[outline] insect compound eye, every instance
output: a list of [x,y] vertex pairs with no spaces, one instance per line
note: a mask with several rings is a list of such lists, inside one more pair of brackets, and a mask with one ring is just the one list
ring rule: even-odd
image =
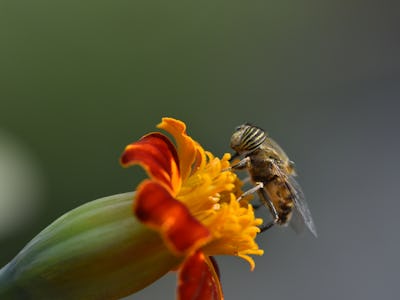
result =
[[237,152],[240,153],[242,152],[241,146],[242,136],[245,129],[245,125],[243,124],[244,125],[237,126],[234,132],[231,137],[231,148]]
[[266,134],[265,133],[262,129],[255,126],[249,125],[244,125],[243,132],[241,136],[241,145],[242,149],[248,151],[252,151],[256,149],[264,142],[266,138]]
[[254,126],[249,123],[245,123],[237,127],[231,138],[231,148],[239,153],[243,153],[249,151],[253,151],[258,148],[261,144],[266,138],[266,134],[261,128]]
[[247,124],[243,124],[238,126],[235,128],[235,131],[239,131],[243,130],[243,129],[246,125]]

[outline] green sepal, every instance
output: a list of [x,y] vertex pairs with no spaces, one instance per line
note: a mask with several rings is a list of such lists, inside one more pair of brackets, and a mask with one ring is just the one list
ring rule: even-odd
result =
[[145,287],[179,265],[182,259],[173,255],[167,248],[158,233],[141,224],[134,216],[132,212],[132,204],[134,193],[126,193],[98,199],[83,205],[63,215],[40,233],[8,264],[0,270],[0,299],[117,299],[131,294]]

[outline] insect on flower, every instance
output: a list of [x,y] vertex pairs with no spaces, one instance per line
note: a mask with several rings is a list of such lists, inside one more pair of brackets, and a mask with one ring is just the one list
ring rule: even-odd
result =
[[296,231],[300,231],[305,224],[312,234],[316,237],[317,233],[311,214],[302,191],[299,185],[294,178],[296,175],[294,168],[294,164],[278,144],[272,139],[267,134],[263,129],[247,123],[236,128],[231,138],[231,148],[236,152],[236,156],[240,156],[243,158],[237,163],[230,167],[237,170],[245,169],[249,172],[251,180],[254,184],[254,187],[244,192],[238,200],[250,194],[257,192],[261,201],[270,211],[274,219],[261,227],[261,233],[276,224],[281,225],[290,224]]

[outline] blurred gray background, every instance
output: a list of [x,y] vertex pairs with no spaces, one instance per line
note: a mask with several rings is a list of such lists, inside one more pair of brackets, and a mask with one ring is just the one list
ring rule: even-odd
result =
[[[307,234],[298,237],[288,228],[274,228],[258,237],[258,241],[265,250],[265,256],[255,258],[256,268],[252,273],[245,262],[233,257],[218,257],[226,299],[398,299],[400,238],[399,233],[399,181],[400,11],[392,1],[197,1],[12,1],[0,0],[0,265],[4,265],[37,233],[61,214],[81,204],[99,197],[132,190],[145,174],[138,169],[122,169],[117,161],[125,145],[152,130],[164,115],[185,120],[192,136],[218,156],[229,151],[229,136],[237,125],[249,121],[262,127],[283,146],[297,166],[300,182],[306,194],[319,234],[318,240]],[[172,273],[131,298],[136,299],[174,299],[176,280]]]

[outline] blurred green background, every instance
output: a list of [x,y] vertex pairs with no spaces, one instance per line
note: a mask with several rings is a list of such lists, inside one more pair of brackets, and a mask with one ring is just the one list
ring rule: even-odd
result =
[[[398,254],[400,250],[398,186],[400,66],[400,17],[394,1],[197,1],[0,1],[0,265],[6,264],[37,233],[61,214],[83,203],[104,196],[132,190],[145,174],[137,168],[122,170],[117,161],[125,145],[153,129],[163,115],[185,120],[192,136],[217,155],[228,152],[230,135],[236,126],[247,121],[263,127],[283,146],[296,164],[320,237],[314,240],[310,235],[297,236],[288,229],[275,228],[258,238],[266,254],[256,260],[256,270],[250,274],[245,263],[233,258],[219,258],[226,299],[378,299],[395,299],[399,265]],[[138,299],[174,299],[175,277],[170,275],[137,295]]]

